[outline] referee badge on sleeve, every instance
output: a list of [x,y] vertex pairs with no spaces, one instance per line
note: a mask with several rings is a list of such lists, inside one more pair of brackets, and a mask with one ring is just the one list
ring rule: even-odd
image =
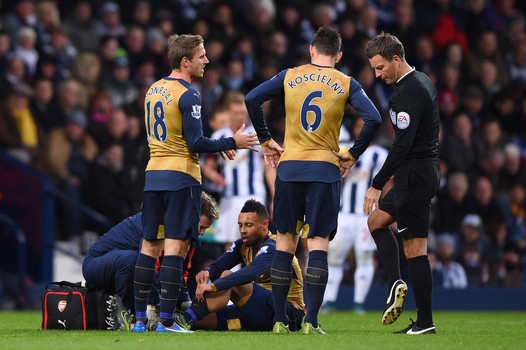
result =
[[397,115],[397,127],[400,129],[406,129],[410,124],[410,117],[408,113],[404,112],[399,112]]

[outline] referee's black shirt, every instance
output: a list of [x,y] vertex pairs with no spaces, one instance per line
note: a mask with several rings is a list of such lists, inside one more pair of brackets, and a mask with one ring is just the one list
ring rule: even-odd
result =
[[413,70],[397,81],[389,104],[389,114],[395,133],[395,138],[386,160],[381,169],[373,180],[372,187],[381,190],[383,186],[404,162],[415,159],[438,158],[439,111],[437,91],[430,79],[424,73],[417,71]]

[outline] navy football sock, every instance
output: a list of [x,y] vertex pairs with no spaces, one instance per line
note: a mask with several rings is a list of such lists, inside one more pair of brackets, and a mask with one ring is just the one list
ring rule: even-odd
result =
[[388,280],[388,288],[390,288],[395,281],[401,279],[399,253],[399,248],[398,243],[394,234],[389,228],[381,228],[373,231],[371,234],[376,244],[379,258],[386,272]]
[[429,260],[427,255],[424,255],[413,258],[407,260],[409,272],[417,309],[417,324],[422,327],[427,327],[433,325],[432,308],[432,301],[433,281],[432,272],[430,266]]
[[134,276],[134,293],[135,297],[134,301],[135,307],[135,317],[144,323],[147,319],[147,308],[148,298],[155,279],[155,272],[156,258],[140,253],[137,259]]
[[294,255],[284,251],[277,250],[275,253],[271,270],[271,279],[272,293],[274,308],[274,323],[279,322],[283,322],[284,324],[288,324],[288,319],[286,309],[287,296],[289,291],[292,278],[292,262]]
[[191,324],[190,319],[194,322],[196,322],[202,319],[207,315],[209,314],[209,310],[207,304],[206,299],[202,302],[196,303],[192,305],[190,309],[188,309],[185,313],[185,319],[187,323]]
[[309,253],[308,261],[308,265],[305,276],[305,285],[308,297],[308,311],[304,321],[310,323],[315,327],[318,327],[318,316],[319,310],[323,301],[324,293],[326,288],[328,277],[328,271],[327,252],[322,250],[314,250]]
[[160,318],[163,325],[170,327],[173,323],[174,313],[183,279],[183,263],[184,259],[182,257],[175,255],[164,255],[159,274],[159,278],[161,287],[160,300]]

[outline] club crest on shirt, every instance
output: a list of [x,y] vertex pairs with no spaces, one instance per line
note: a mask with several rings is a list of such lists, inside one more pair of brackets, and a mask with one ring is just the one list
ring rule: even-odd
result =
[[200,119],[201,115],[201,106],[199,105],[192,105],[192,110],[191,114],[193,118],[198,119]]
[[410,117],[408,113],[404,112],[400,112],[397,114],[396,123],[397,127],[400,129],[406,129],[410,124]]

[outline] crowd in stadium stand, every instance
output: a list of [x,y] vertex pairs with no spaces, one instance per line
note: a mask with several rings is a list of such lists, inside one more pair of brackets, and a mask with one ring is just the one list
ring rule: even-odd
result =
[[[382,115],[384,124],[375,142],[388,148],[393,137],[387,111],[391,88],[375,77],[363,50],[367,41],[383,30],[398,36],[406,48],[406,60],[432,79],[438,89],[441,123],[440,156],[443,176],[440,190],[432,205],[430,256],[436,257],[435,283],[444,287],[489,286],[524,286],[526,251],[526,2],[515,0],[328,0],[324,1],[266,0],[126,1],[110,2],[98,0],[47,1],[17,0],[2,3],[0,13],[0,149],[49,176],[61,191],[101,213],[116,223],[140,210],[145,167],[149,153],[144,127],[144,95],[150,84],[171,72],[166,55],[166,44],[168,35],[189,33],[203,35],[209,63],[202,79],[192,82],[202,95],[202,123],[207,137],[224,123],[224,95],[230,91],[245,93],[282,70],[309,61],[308,46],[315,30],[321,25],[332,25],[340,30],[343,40],[343,57],[336,67],[359,81]],[[61,205],[56,239],[71,240],[88,228],[102,234],[105,229],[87,221],[71,206]],[[285,113],[282,105],[274,101],[264,107],[273,134],[282,142]],[[350,128],[356,112],[348,107],[344,126]]]

